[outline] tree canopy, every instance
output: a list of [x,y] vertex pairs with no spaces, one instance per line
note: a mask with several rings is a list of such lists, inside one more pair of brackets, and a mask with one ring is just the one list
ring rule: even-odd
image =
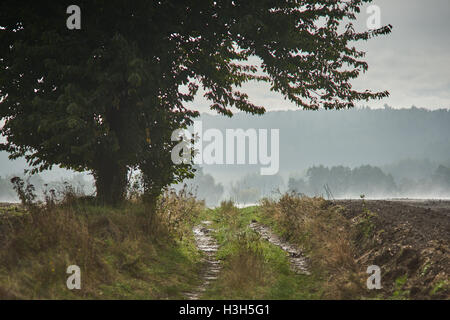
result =
[[[3,0],[0,5],[0,118],[6,121],[0,131],[8,140],[0,148],[10,153],[11,158],[25,157],[36,172],[57,165],[78,171],[91,170],[96,178],[97,195],[107,202],[114,202],[124,197],[129,168],[142,169],[147,193],[155,197],[164,186],[192,175],[190,164],[172,164],[169,153],[175,142],[170,139],[173,130],[188,126],[198,113],[186,107],[186,102],[193,101],[199,87],[203,88],[211,109],[228,116],[232,115],[231,107],[254,114],[263,114],[266,108],[252,104],[246,93],[238,88],[247,81],[262,81],[300,107],[308,109],[338,109],[354,106],[355,101],[384,98],[388,92],[355,91],[349,82],[369,67],[362,59],[365,54],[354,47],[354,42],[390,32],[391,26],[369,31],[356,32],[351,22],[367,0],[338,1],[334,0],[251,1],[247,0],[221,1],[192,0],[188,1],[115,1],[81,0],[76,2],[81,10],[81,30],[69,30],[66,25],[68,1],[37,1]],[[261,65],[251,65],[250,57],[258,57]]]

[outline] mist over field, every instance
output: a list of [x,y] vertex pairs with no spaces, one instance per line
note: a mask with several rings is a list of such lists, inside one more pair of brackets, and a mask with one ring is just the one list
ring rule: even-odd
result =
[[[210,205],[217,205],[220,200],[232,199],[240,203],[254,203],[263,197],[275,197],[287,190],[308,195],[338,198],[359,198],[362,194],[367,198],[450,198],[450,112],[446,109],[432,111],[413,107],[408,109],[394,109],[387,106],[383,109],[358,108],[338,111],[274,111],[258,117],[239,113],[230,118],[205,114],[198,119],[202,121],[203,131],[213,128],[220,130],[225,135],[225,129],[280,129],[279,172],[275,175],[260,176],[259,165],[199,165],[194,180],[185,180],[191,190]],[[64,180],[87,193],[94,193],[92,178],[87,172],[81,174],[57,168],[31,178],[37,189],[62,188]],[[14,175],[21,175],[26,165],[23,159],[10,161],[5,153],[0,153],[0,201],[18,201],[8,179]],[[248,140],[246,146],[248,160]],[[180,183],[176,188],[182,188]]]

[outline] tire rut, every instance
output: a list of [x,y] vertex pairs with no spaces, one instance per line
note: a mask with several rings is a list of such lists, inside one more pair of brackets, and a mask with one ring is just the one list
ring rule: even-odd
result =
[[262,238],[279,247],[288,255],[292,271],[299,274],[304,274],[309,275],[310,273],[307,266],[308,265],[306,257],[303,254],[301,250],[289,243],[280,239],[277,235],[272,232],[270,228],[264,225],[254,221],[252,221],[249,226],[253,230],[259,234]]
[[216,257],[216,253],[218,249],[218,245],[216,241],[210,234],[212,232],[212,229],[207,227],[213,222],[209,221],[202,221],[201,223],[193,228],[193,232],[198,249],[205,254],[204,263],[205,261],[205,267],[202,273],[202,284],[193,291],[185,293],[186,298],[190,300],[198,300],[201,295],[207,288],[211,282],[216,280],[220,271],[221,267],[220,262]]

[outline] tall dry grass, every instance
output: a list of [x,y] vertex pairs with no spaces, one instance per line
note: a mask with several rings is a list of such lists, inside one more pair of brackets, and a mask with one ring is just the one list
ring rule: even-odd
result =
[[191,233],[191,228],[198,216],[198,213],[202,211],[205,207],[205,203],[196,199],[194,193],[188,190],[185,185],[185,187],[178,191],[178,192],[173,189],[166,190],[158,200],[156,207],[156,212],[155,216],[158,220],[158,222],[172,234],[176,234],[179,238],[181,240],[189,234]]
[[310,198],[293,194],[285,194],[277,202],[265,198],[262,202],[262,209],[265,216],[275,222],[278,229],[287,240],[297,244],[303,249],[308,256],[311,264],[311,269],[319,272],[325,281],[324,298],[337,299],[349,299],[354,298],[364,291],[363,282],[365,278],[355,260],[355,249],[352,242],[352,226],[341,214],[341,208],[322,198]]
[[[103,207],[93,204],[92,199],[68,192],[62,200],[57,201],[52,197],[47,198],[45,203],[31,205],[27,203],[26,213],[12,217],[2,215],[0,223],[2,232],[0,247],[0,299],[14,299],[105,298],[112,298],[120,296],[122,292],[101,288],[106,286],[114,287],[115,283],[145,280],[153,284],[158,281],[150,270],[152,261],[158,260],[158,252],[170,247],[185,236],[190,223],[203,208],[203,204],[195,200],[193,196],[183,191],[178,193],[168,191],[159,200],[155,210],[150,211],[141,201],[128,202],[117,208]],[[78,265],[82,271],[83,287],[81,291],[69,291],[66,287],[66,270],[69,265]],[[165,296],[159,296],[158,287],[152,292],[151,285],[147,296],[156,298]]]

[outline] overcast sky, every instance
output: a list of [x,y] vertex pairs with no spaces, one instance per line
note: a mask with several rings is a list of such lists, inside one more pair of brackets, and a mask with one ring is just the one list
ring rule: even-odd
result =
[[[354,89],[379,91],[388,90],[391,97],[378,101],[360,103],[374,108],[379,108],[387,104],[395,108],[408,108],[413,106],[430,109],[450,108],[450,0],[375,0],[371,3],[380,7],[382,25],[392,24],[393,28],[392,33],[386,36],[381,36],[364,43],[358,44],[358,47],[365,50],[367,54],[365,59],[369,65],[369,70],[353,82]],[[284,100],[281,95],[271,92],[268,85],[257,83],[249,83],[244,87],[255,104],[266,106],[268,111],[272,110],[295,109],[296,107]],[[358,30],[366,29],[366,21],[369,16],[366,12],[367,6],[363,8],[356,24]],[[203,112],[208,112],[208,102],[199,96],[191,107]]]

